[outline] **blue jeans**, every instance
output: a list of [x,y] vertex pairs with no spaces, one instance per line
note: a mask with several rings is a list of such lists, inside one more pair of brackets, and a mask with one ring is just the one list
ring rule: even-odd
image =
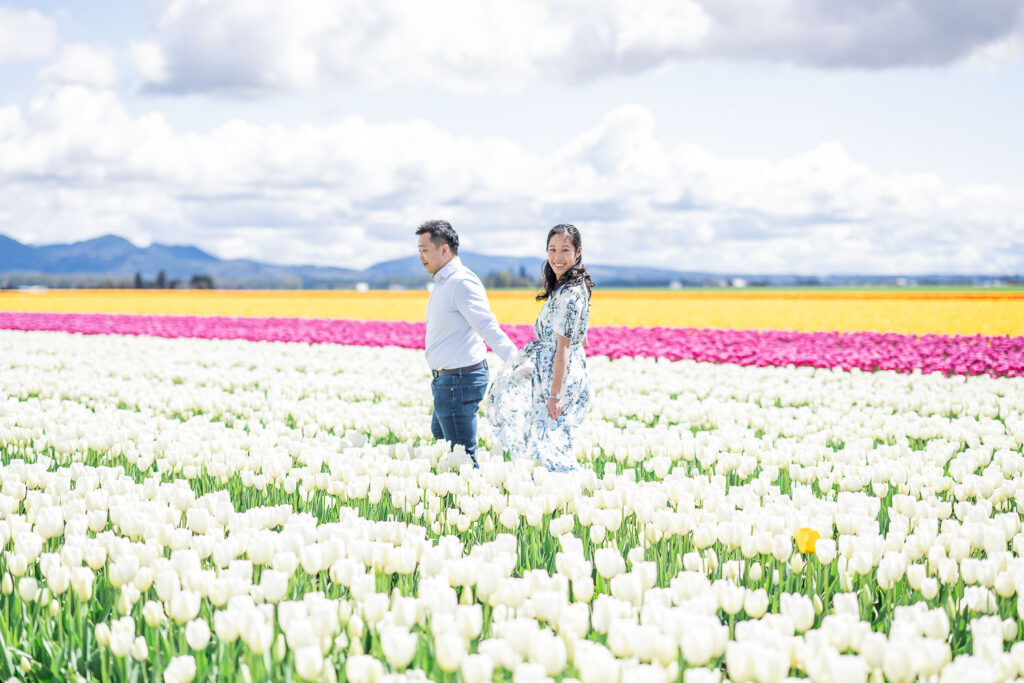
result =
[[477,446],[477,413],[478,407],[486,392],[489,378],[489,372],[487,367],[462,374],[441,375],[433,379],[431,385],[434,403],[431,431],[436,440],[444,439],[454,444],[461,444],[476,465],[475,453]]

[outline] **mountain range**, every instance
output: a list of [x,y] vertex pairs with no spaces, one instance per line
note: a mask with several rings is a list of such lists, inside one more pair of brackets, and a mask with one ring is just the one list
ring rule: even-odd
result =
[[[351,288],[362,282],[374,288],[396,287],[421,287],[430,281],[416,255],[384,261],[363,270],[309,265],[288,266],[243,259],[223,260],[196,247],[155,243],[142,248],[121,237],[109,235],[68,244],[29,245],[0,234],[0,287],[39,284],[62,287],[97,286],[130,286],[137,275],[150,284],[162,273],[166,283],[186,284],[195,276],[207,276],[217,288]],[[750,275],[597,264],[588,264],[588,270],[597,285],[607,287],[666,287],[676,283],[682,286],[721,286],[741,284],[776,286],[818,285],[825,286],[931,284],[996,284],[1011,281],[997,276],[914,276],[836,275],[812,277],[795,275]],[[514,284],[530,286],[538,281],[543,259],[492,255],[463,251],[460,255],[464,263],[492,286]]]
[[[0,234],[0,277],[26,284],[34,277],[41,282],[53,282],[55,278],[86,283],[101,279],[130,282],[138,272],[146,281],[152,281],[162,271],[166,281],[187,281],[195,275],[210,276],[217,287],[283,287],[316,288],[350,287],[364,281],[372,287],[403,286],[423,286],[429,279],[416,255],[381,262],[362,270],[321,266],[296,266],[278,265],[243,259],[223,260],[196,247],[154,243],[147,247],[140,247],[121,237],[112,235],[72,243],[32,246]],[[684,273],[672,270],[625,266],[592,265],[587,267],[596,283],[608,286],[665,286],[674,281],[690,281],[696,278],[719,277],[708,273]],[[459,254],[464,263],[483,279],[502,272],[533,282],[540,276],[543,259],[490,255],[464,251]]]

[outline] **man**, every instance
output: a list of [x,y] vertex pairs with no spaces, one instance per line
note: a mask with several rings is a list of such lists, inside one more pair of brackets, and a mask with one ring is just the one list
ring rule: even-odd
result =
[[433,276],[434,286],[428,301],[426,320],[426,357],[433,374],[432,387],[434,407],[431,429],[435,438],[463,445],[476,467],[477,425],[477,409],[487,390],[489,375],[485,357],[485,342],[507,363],[518,354],[518,349],[501,329],[490,309],[485,290],[479,278],[463,264],[458,256],[458,235],[447,221],[435,220],[424,223],[416,230],[420,260],[427,272]]

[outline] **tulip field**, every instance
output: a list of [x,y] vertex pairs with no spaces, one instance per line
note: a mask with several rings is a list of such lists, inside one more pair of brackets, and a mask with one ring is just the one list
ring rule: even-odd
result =
[[[575,473],[549,473],[499,453],[484,413],[480,420],[480,467],[431,437],[430,374],[423,355],[422,296],[381,293],[330,299],[331,314],[315,313],[325,294],[251,295],[251,308],[235,313],[215,295],[141,293],[127,309],[113,294],[0,297],[0,680],[205,681],[729,681],[998,681],[1024,676],[1024,295],[901,297],[841,296],[831,305],[850,314],[815,325],[805,309],[829,298],[780,293],[771,311],[750,312],[731,299],[713,322],[700,318],[702,295],[608,293],[604,309],[596,291],[587,350],[593,397]],[[531,302],[500,318],[517,346],[530,339]],[[684,324],[681,309],[694,312],[698,323]]]

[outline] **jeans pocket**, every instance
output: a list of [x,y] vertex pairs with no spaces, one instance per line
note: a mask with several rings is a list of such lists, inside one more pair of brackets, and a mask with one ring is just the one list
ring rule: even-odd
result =
[[457,410],[466,415],[475,414],[486,392],[487,383],[474,382],[467,384],[462,384],[458,385],[454,398]]

